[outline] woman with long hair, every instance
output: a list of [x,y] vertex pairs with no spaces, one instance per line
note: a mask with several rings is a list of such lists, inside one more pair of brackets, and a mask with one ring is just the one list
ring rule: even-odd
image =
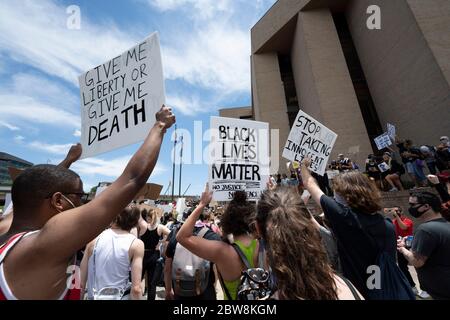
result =
[[160,219],[162,215],[162,210],[143,204],[140,206],[141,214],[137,228],[138,237],[143,241],[145,248],[145,253],[143,261],[142,279],[146,273],[147,296],[147,300],[155,300],[156,294],[156,287],[162,271],[159,267],[159,272],[155,272],[157,268],[157,263],[161,256],[160,248],[159,247],[160,239],[169,235],[170,231],[167,227],[160,223]]
[[386,218],[379,213],[381,209],[381,194],[373,182],[365,175],[357,171],[353,171],[342,173],[334,178],[333,184],[334,198],[325,195],[320,189],[316,181],[311,175],[309,168],[312,160],[307,158],[302,161],[301,172],[304,185],[311,195],[314,201],[321,206],[337,241],[343,275],[350,280],[367,300],[374,292],[367,285],[369,278],[373,273],[369,267],[375,265],[380,252],[386,252],[391,259],[396,260],[396,241],[395,230],[391,220]]
[[251,227],[254,223],[255,215],[255,208],[254,204],[247,201],[246,193],[241,191],[236,192],[232,200],[228,205],[221,218],[221,228],[226,241],[212,241],[193,235],[193,229],[202,212],[212,199],[212,193],[206,190],[203,193],[199,204],[178,232],[176,238],[179,243],[194,254],[204,259],[215,263],[218,271],[223,281],[224,287],[225,299],[230,300],[236,300],[238,287],[240,283],[241,272],[246,268],[239,255],[230,243],[228,239],[232,238],[235,244],[241,249],[251,266],[253,267],[258,265],[258,258],[259,242],[256,240]]
[[321,240],[321,236],[310,215],[303,206],[299,194],[294,188],[279,187],[272,190],[268,190],[263,193],[258,203],[256,220],[258,233],[265,242],[268,262],[275,278],[277,290],[274,298],[286,300],[358,300],[362,297],[348,280],[335,274],[328,261],[327,254]]

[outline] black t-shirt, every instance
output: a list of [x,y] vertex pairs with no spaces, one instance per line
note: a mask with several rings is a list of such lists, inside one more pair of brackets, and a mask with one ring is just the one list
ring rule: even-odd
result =
[[[381,251],[379,248],[383,248],[395,261],[396,257],[396,242],[395,229],[391,221],[378,214],[367,214],[354,211],[350,208],[337,203],[333,198],[323,195],[320,200],[321,206],[328,221],[338,244],[338,249],[343,275],[352,282],[359,291],[366,297],[368,289],[366,284],[368,279],[373,273],[367,272],[367,268],[376,263],[376,259]],[[377,248],[371,239],[371,238],[375,239]],[[370,233],[371,237],[370,239],[366,232]]]
[[417,253],[422,256],[427,257],[425,264],[420,268],[416,268],[421,287],[425,290],[435,299],[450,299],[450,223],[442,218],[421,224],[415,231],[412,246],[412,251]]
[[[423,159],[423,156],[420,151],[421,150],[416,147],[412,147],[408,148],[405,147],[404,143],[400,143],[396,145],[399,149],[399,150],[401,157],[403,163],[406,164],[406,163],[415,161],[417,159]],[[401,155],[405,152],[408,152],[417,156],[418,157],[405,157]]]
[[[201,296],[189,297],[180,297],[176,296],[176,300],[216,300],[216,294],[214,285],[215,283],[215,276],[213,270],[213,263],[211,263],[208,286],[205,291]],[[176,234],[181,226],[172,229],[168,237],[168,243],[166,251],[166,258],[173,258],[175,254],[177,242],[176,238]],[[222,241],[220,236],[207,227],[209,229],[203,238],[210,240]],[[201,231],[203,227],[195,227],[193,234],[197,235]]]

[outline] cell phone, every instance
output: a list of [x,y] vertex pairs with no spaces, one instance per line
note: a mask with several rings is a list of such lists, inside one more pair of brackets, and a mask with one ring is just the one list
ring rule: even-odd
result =
[[407,236],[409,237],[406,237],[405,242],[405,247],[409,249],[410,247],[411,249],[413,238],[415,237],[411,236]]

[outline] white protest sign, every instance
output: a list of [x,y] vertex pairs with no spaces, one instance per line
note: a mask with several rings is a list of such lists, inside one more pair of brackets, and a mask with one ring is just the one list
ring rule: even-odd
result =
[[300,162],[307,156],[311,157],[312,161],[310,168],[313,172],[323,176],[325,171],[330,154],[337,138],[337,134],[332,131],[310,116],[301,110],[300,110],[292,128],[282,154],[283,157],[291,161],[296,161]]
[[11,195],[11,193],[7,193],[5,196],[5,203],[3,213],[3,217],[5,217],[13,212],[13,205]]
[[269,127],[268,123],[254,121],[217,117],[211,117],[211,134],[209,176],[209,188],[214,192],[213,199],[217,201],[228,201],[232,200],[234,193],[239,190],[246,191],[248,200],[258,200],[261,194],[266,188],[267,183],[269,179],[269,168],[270,164],[269,151]]
[[155,114],[165,102],[165,94],[158,32],[152,35],[131,49],[99,66],[82,74],[79,78],[81,102],[81,142],[83,150],[81,158],[86,158],[141,141],[147,136],[155,121]]
[[185,211],[187,207],[186,204],[186,199],[184,198],[178,198],[176,204],[177,219],[178,221],[182,221],[184,211]]
[[97,197],[104,191],[108,188],[108,185],[104,185],[99,187],[96,189],[96,192],[95,197]]
[[387,123],[387,131],[388,135],[392,141],[395,141],[396,131],[396,127],[393,125],[389,123]]
[[386,171],[390,170],[390,166],[387,163],[383,162],[379,164],[378,167],[382,173],[386,172]]
[[390,146],[391,144],[392,146],[392,142],[388,134],[386,132],[374,139],[374,140],[379,151]]
[[328,179],[332,180],[341,173],[340,172],[339,170],[328,170],[326,171],[328,178]]

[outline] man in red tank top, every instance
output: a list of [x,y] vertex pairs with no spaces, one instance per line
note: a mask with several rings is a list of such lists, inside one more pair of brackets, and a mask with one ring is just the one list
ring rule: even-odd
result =
[[121,176],[99,196],[86,205],[82,205],[84,193],[81,178],[74,172],[61,166],[47,165],[40,165],[27,169],[15,179],[12,189],[12,198],[14,205],[14,217],[9,231],[0,237],[0,299],[26,299],[30,300],[61,299],[76,296],[76,291],[67,290],[72,284],[72,278],[68,277],[68,271],[73,270],[73,258],[77,251],[83,247],[109,226],[111,222],[133,199],[147,181],[156,164],[165,132],[175,123],[175,117],[170,108],[164,107],[156,114],[156,121],[143,144],[129,162]]

